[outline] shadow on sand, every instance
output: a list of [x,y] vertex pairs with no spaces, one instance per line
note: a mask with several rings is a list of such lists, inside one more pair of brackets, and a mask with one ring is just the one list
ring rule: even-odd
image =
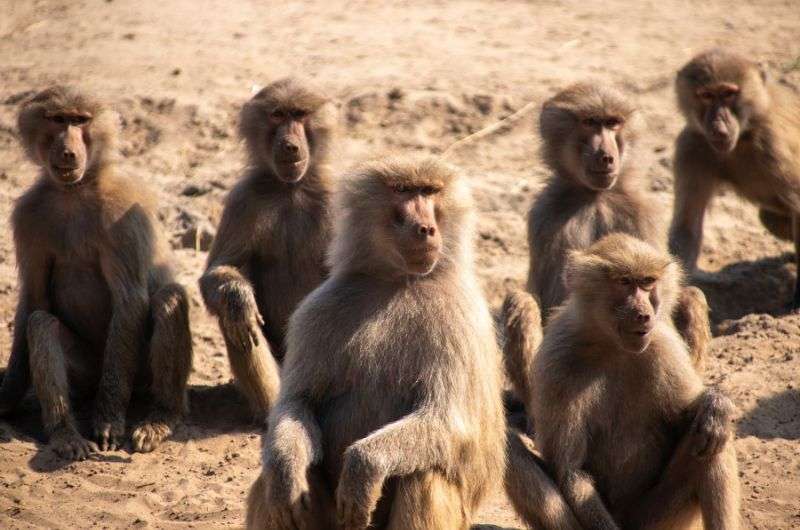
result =
[[692,277],[691,282],[704,292],[710,305],[712,325],[716,328],[723,320],[735,320],[752,313],[766,313],[776,317],[789,312],[794,287],[795,275],[793,270],[794,253],[786,253],[780,256],[762,258],[757,260],[737,262],[726,266],[718,272],[699,272]]
[[[218,385],[190,385],[188,389],[190,413],[176,429],[172,439],[180,442],[209,438],[223,434],[261,431],[261,425],[254,421],[245,399],[232,383]],[[0,446],[14,439],[28,440],[36,444],[37,452],[28,463],[37,472],[49,472],[64,468],[73,462],[57,457],[48,447],[46,434],[41,420],[41,409],[35,396],[30,393],[12,414],[0,421]],[[85,404],[73,410],[79,429],[87,438],[91,432],[91,404]],[[127,417],[128,433],[145,415],[141,396],[134,396]],[[130,447],[126,446],[123,453],[101,453],[91,456],[95,460],[111,462],[130,462]]]
[[738,426],[738,435],[752,436],[767,440],[773,439],[800,440],[800,390],[793,389],[785,391],[769,398],[761,400],[755,408],[744,415]]

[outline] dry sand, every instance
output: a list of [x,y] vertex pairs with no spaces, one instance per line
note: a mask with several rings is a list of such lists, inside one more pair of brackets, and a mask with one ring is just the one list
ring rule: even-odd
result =
[[[736,2],[643,1],[559,2],[302,2],[119,0],[36,1],[0,0],[0,218],[7,219],[14,200],[36,175],[18,146],[14,131],[17,104],[28,92],[54,82],[75,82],[115,103],[124,120],[123,169],[161,193],[161,216],[175,246],[180,279],[191,289],[195,363],[190,382],[192,413],[175,437],[152,454],[108,453],[93,461],[70,464],[56,459],[44,445],[37,407],[31,399],[22,413],[0,424],[0,528],[179,527],[212,528],[242,525],[244,496],[259,467],[259,432],[248,423],[244,405],[233,388],[221,336],[203,308],[195,285],[206,256],[185,245],[193,226],[213,226],[219,218],[221,201],[242,168],[242,152],[235,135],[236,110],[255,88],[286,74],[302,73],[322,81],[342,104],[343,137],[338,158],[343,170],[364,157],[388,148],[438,153],[458,139],[500,119],[532,101],[539,102],[565,84],[588,77],[614,83],[638,100],[650,126],[641,151],[650,186],[668,214],[671,203],[671,157],[673,140],[681,126],[671,92],[673,72],[693,54],[712,45],[730,46],[765,61],[777,79],[800,86],[800,9],[796,0]],[[795,271],[790,246],[776,241],[759,226],[754,209],[727,192],[717,199],[709,217],[701,264],[707,272],[698,281],[710,300],[715,330],[707,381],[728,393],[738,406],[737,433],[745,529],[800,529],[800,317],[785,312]],[[528,267],[523,215],[547,174],[536,157],[535,111],[517,124],[454,153],[453,158],[473,179],[479,210],[478,269],[492,305],[497,309],[507,287],[520,285]],[[0,366],[7,362],[17,286],[11,231],[4,222],[0,238]],[[500,493],[483,509],[481,521],[502,528],[523,528]]]

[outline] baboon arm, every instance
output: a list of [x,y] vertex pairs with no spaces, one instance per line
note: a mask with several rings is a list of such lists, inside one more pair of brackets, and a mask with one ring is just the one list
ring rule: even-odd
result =
[[200,290],[208,310],[214,315],[219,316],[223,302],[222,298],[223,286],[232,282],[239,282],[250,285],[248,264],[252,256],[252,250],[246,238],[241,235],[241,226],[237,227],[230,214],[226,209],[217,234],[209,254],[206,270],[200,280]]
[[618,530],[618,526],[609,512],[595,487],[592,477],[582,469],[587,459],[588,443],[583,427],[583,423],[575,412],[579,407],[580,403],[573,403],[567,412],[559,418],[543,418],[543,421],[555,421],[551,424],[554,431],[542,439],[546,462],[550,462],[560,488],[567,502],[583,527],[587,529]]
[[348,459],[358,461],[353,463],[357,467],[371,470],[374,475],[385,477],[406,475],[420,471],[426,471],[434,468],[448,472],[455,466],[453,440],[458,437],[453,427],[432,410],[421,409],[385,426],[350,446],[345,455],[345,467],[348,467]]
[[263,461],[266,467],[279,474],[279,478],[287,483],[306,476],[306,471],[311,465],[320,461],[322,457],[322,438],[320,428],[308,404],[301,398],[288,400],[282,399],[276,405],[269,419],[269,429],[264,447]]
[[17,260],[19,267],[21,288],[14,322],[14,335],[9,362],[0,387],[0,415],[10,412],[22,398],[30,386],[30,377],[29,354],[27,336],[28,315],[37,310],[49,310],[49,303],[47,289],[52,261],[45,253],[28,242],[17,242]]
[[152,227],[145,214],[132,208],[111,230],[112,244],[101,252],[100,261],[101,269],[112,296],[112,312],[104,351],[103,366],[97,395],[96,410],[97,418],[103,421],[121,420],[129,404],[133,383],[137,369],[138,358],[143,349],[148,309],[147,277],[153,254]]
[[675,197],[669,237],[669,248],[671,253],[679,257],[688,273],[695,269],[701,247],[705,212],[717,186],[718,176],[714,167],[709,161],[709,153],[698,150],[698,145],[704,145],[704,140],[694,133],[684,130],[677,140],[674,173],[674,185]]

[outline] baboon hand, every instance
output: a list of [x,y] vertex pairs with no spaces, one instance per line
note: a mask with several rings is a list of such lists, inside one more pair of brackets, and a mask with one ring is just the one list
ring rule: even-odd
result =
[[357,445],[353,445],[344,453],[343,466],[337,491],[337,518],[340,530],[362,530],[368,527],[370,520],[371,514],[378,502],[385,477],[375,467]]
[[125,431],[125,423],[123,418],[106,419],[97,414],[94,420],[94,426],[93,430],[95,439],[98,442],[100,451],[113,451],[122,448]]
[[298,477],[294,480],[289,478],[285,479],[273,474],[273,479],[266,482],[270,484],[266,491],[266,505],[270,512],[268,519],[277,530],[303,530],[310,527],[313,515],[311,510],[309,486],[304,477]]
[[712,457],[720,452],[729,439],[732,433],[732,418],[734,410],[734,406],[730,399],[716,391],[708,391],[703,397],[698,407],[692,427],[693,453],[696,457],[703,459]]
[[221,286],[222,296],[222,309],[220,315],[229,338],[238,347],[244,349],[250,349],[251,345],[259,345],[259,328],[264,325],[264,320],[258,309],[253,292],[250,286],[237,281],[233,281]]

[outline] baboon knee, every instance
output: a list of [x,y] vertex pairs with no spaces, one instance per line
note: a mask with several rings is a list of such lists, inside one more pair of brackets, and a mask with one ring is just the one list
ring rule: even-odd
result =
[[708,346],[712,338],[709,321],[709,307],[704,293],[699,289],[693,286],[688,286],[683,289],[681,293],[675,316],[675,322],[676,326],[686,342],[695,367],[700,373],[703,369]]
[[792,241],[793,237],[791,217],[783,215],[770,211],[771,210],[759,209],[759,218],[763,226],[772,234],[780,239],[787,241]]
[[173,283],[161,287],[154,295],[151,303],[154,320],[165,322],[171,321],[177,318],[188,319],[189,308],[188,301],[188,296],[184,288],[180,284]]

